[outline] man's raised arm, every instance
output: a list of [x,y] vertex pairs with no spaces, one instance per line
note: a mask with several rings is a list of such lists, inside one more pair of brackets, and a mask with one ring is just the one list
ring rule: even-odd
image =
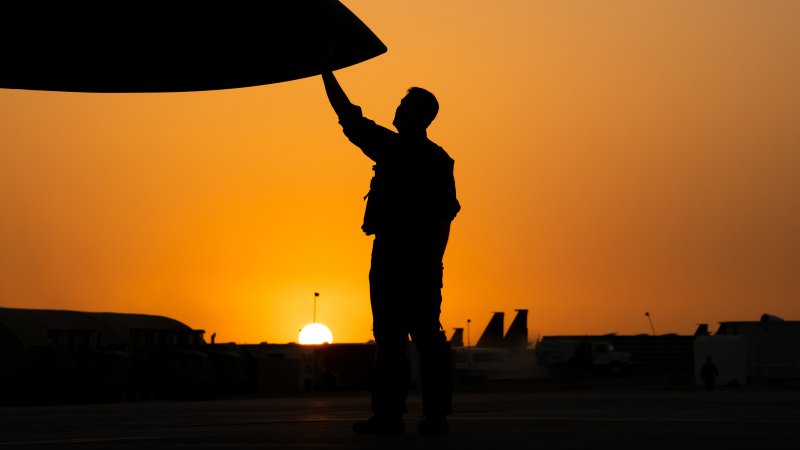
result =
[[330,103],[337,115],[340,119],[352,109],[354,105],[349,100],[346,94],[333,74],[332,71],[323,71],[322,76],[327,95]]
[[394,137],[395,133],[383,127],[376,125],[374,121],[363,118],[360,106],[352,104],[331,71],[323,71],[322,76],[327,95],[330,103],[338,117],[344,133],[350,141],[362,150],[366,156],[376,162],[381,158],[386,142]]

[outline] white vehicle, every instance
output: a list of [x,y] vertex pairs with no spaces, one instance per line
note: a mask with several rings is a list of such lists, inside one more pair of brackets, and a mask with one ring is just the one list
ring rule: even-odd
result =
[[542,376],[537,369],[532,351],[515,352],[502,348],[468,347],[453,348],[455,369],[457,373],[480,377],[490,380],[528,379]]
[[543,337],[536,347],[535,351],[538,364],[550,368],[604,369],[613,374],[622,374],[628,371],[631,365],[631,358],[628,352],[617,351],[611,343],[607,341],[587,339],[563,339],[551,337]]

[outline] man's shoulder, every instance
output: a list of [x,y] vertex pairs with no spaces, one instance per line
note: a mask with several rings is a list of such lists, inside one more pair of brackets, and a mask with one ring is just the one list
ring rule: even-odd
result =
[[454,165],[454,160],[443,147],[432,141],[433,140],[427,139],[428,144],[433,151],[436,158],[451,165]]

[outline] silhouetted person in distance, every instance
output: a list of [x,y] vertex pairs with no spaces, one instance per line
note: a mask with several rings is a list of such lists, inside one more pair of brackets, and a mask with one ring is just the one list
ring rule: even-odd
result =
[[708,355],[706,361],[701,368],[701,378],[704,383],[706,391],[712,391],[715,385],[715,381],[718,375],[718,370],[716,366],[712,361],[711,357]]
[[438,102],[433,94],[421,88],[411,87],[397,108],[393,122],[397,132],[387,129],[362,116],[361,108],[352,104],[331,71],[322,74],[327,95],[347,138],[375,162],[362,228],[367,235],[374,235],[369,277],[374,336],[377,348],[373,377],[371,405],[374,414],[368,420],[354,423],[354,431],[365,434],[398,434],[404,432],[403,415],[407,412],[405,404],[409,387],[410,367],[406,352],[409,333],[419,353],[423,414],[417,429],[421,434],[441,434],[449,431],[446,415],[451,413],[453,375],[450,348],[439,320],[443,285],[443,257],[448,240],[451,222],[460,210],[453,173],[454,162],[442,148],[428,139],[426,129],[438,113]]

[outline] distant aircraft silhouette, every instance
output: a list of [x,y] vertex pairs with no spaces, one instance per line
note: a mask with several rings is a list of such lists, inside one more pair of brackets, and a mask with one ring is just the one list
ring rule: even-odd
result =
[[503,339],[503,346],[510,349],[525,349],[528,344],[528,332],[527,323],[528,309],[516,309],[517,314],[511,324]]
[[528,309],[516,309],[516,315],[508,330],[504,336],[504,320],[505,316],[504,312],[495,312],[477,342],[476,347],[489,348],[526,349],[528,342],[528,330],[527,325]]
[[504,321],[504,312],[495,312],[492,317],[492,318],[480,337],[476,345],[478,347],[503,347]]
[[[243,3],[202,2],[188,3],[126,3],[58,2],[43,4],[27,2],[14,2],[3,7],[4,23],[0,30],[0,51],[3,56],[3,69],[0,73],[0,88],[58,91],[114,93],[197,91],[249,87],[319,75],[322,57],[335,70],[361,62],[386,52],[386,47],[356,16],[337,0],[278,0],[267,2]],[[332,40],[337,47],[331,51],[326,44]]]
[[464,329],[462,328],[455,328],[453,334],[449,340],[451,347],[463,347],[464,345],[463,333]]

